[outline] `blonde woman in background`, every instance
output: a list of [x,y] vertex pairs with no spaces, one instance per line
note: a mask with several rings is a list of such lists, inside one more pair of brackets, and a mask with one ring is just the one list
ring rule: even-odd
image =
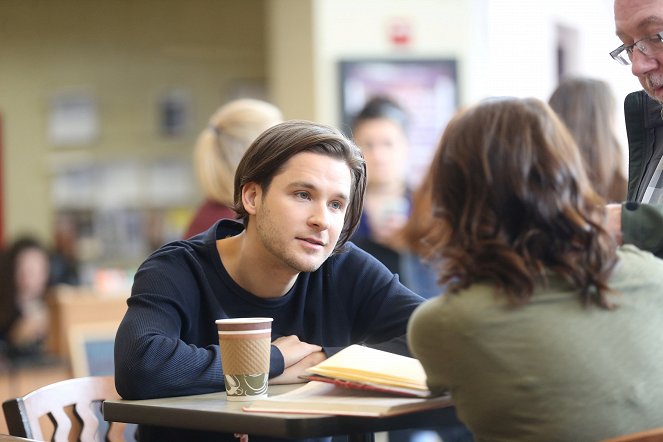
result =
[[589,78],[571,78],[562,80],[549,99],[549,104],[566,125],[579,147],[590,181],[596,192],[609,202],[621,202],[626,198],[627,182],[623,168],[625,163],[621,147],[614,132],[615,116],[615,99],[609,85],[601,80]]
[[283,121],[282,113],[277,107],[265,101],[247,98],[234,100],[219,108],[210,118],[208,127],[204,129],[198,137],[194,152],[194,167],[198,181],[205,198],[204,202],[198,209],[183,237],[188,238],[206,230],[216,221],[223,218],[235,219],[235,213],[232,209],[235,170],[245,151],[257,136],[267,129]]

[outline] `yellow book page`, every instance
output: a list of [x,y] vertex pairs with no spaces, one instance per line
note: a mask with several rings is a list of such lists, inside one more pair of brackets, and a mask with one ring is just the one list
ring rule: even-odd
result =
[[379,383],[387,385],[427,390],[426,376],[420,362],[416,359],[358,345],[351,345],[317,365],[308,370],[312,373],[340,379],[355,381]]

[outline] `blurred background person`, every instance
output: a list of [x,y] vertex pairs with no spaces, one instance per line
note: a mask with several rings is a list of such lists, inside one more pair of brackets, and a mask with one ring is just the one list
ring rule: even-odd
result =
[[[366,162],[367,182],[364,207],[360,223],[352,239],[355,244],[377,258],[393,273],[398,274],[403,284],[421,296],[430,297],[440,294],[441,290],[436,281],[436,275],[432,267],[421,261],[419,253],[419,236],[431,225],[429,185],[424,181],[417,192],[412,192],[407,183],[408,150],[408,116],[405,110],[395,101],[387,97],[378,96],[369,100],[353,119],[352,134],[355,142],[362,151]],[[441,438],[446,442],[463,442],[471,440],[471,435],[465,427],[460,425],[420,430],[402,430],[389,432],[389,442],[429,441]],[[409,217],[412,221],[407,234],[403,234]]]
[[354,118],[352,125],[352,136],[355,142],[361,149],[366,161],[367,173],[367,187],[364,208],[359,226],[352,239],[354,243],[377,258],[394,273],[401,273],[399,231],[407,221],[410,211],[410,193],[406,179],[408,147],[407,131],[408,125],[408,116],[403,108],[392,99],[380,96],[370,99]]
[[615,240],[605,228],[606,208],[603,199],[592,189],[574,139],[549,106],[539,99],[492,99],[460,113],[448,124],[433,162],[433,210],[445,227],[432,250],[442,258],[441,281],[448,284],[447,295],[426,301],[412,314],[407,333],[412,353],[420,360],[427,374],[427,383],[433,393],[451,392],[460,419],[472,430],[477,441],[564,441],[597,440],[663,425],[661,413],[663,384],[663,338],[659,326],[662,314],[663,261],[631,245],[617,248]]
[[2,258],[2,271],[0,277],[0,339],[6,355],[13,365],[35,361],[45,355],[45,344],[49,329],[49,314],[46,300],[49,278],[49,253],[38,240],[27,236],[18,239],[9,246]]
[[78,252],[78,231],[75,221],[71,215],[61,213],[56,215],[54,231],[54,246],[50,256],[50,278],[49,285],[65,284],[76,286],[81,283],[80,276]]
[[234,178],[236,168],[245,151],[257,136],[268,128],[283,121],[282,112],[275,106],[262,100],[245,98],[232,101],[219,108],[210,118],[208,126],[199,134],[194,151],[194,166],[197,178],[205,199],[202,205],[198,208],[183,237],[188,238],[207,229],[216,221],[223,218],[234,219],[236,214],[232,209]]
[[549,99],[549,104],[566,125],[579,147],[590,181],[596,192],[609,202],[622,202],[626,199],[627,184],[623,151],[615,132],[615,98],[608,83],[599,79],[577,77],[562,80]]

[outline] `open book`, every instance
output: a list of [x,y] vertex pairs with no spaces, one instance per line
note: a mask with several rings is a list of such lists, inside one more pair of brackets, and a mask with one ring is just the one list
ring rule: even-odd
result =
[[428,398],[420,398],[397,396],[363,390],[358,390],[339,387],[331,383],[312,381],[298,388],[287,393],[255,401],[241,409],[251,412],[322,414],[377,417],[394,415],[423,410],[442,408],[452,404],[450,396],[443,396]]
[[335,383],[340,386],[350,388],[359,388],[400,394],[405,396],[426,397],[431,396],[426,384],[426,376],[423,368],[417,359],[358,345],[351,345],[317,365],[307,371],[312,374],[308,379]]

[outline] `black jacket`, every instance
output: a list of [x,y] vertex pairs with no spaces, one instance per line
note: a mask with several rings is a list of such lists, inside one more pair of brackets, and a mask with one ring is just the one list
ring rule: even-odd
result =
[[663,153],[663,118],[661,114],[662,105],[647,95],[643,89],[627,95],[624,104],[624,110],[629,149],[628,188],[627,201],[640,202]]

